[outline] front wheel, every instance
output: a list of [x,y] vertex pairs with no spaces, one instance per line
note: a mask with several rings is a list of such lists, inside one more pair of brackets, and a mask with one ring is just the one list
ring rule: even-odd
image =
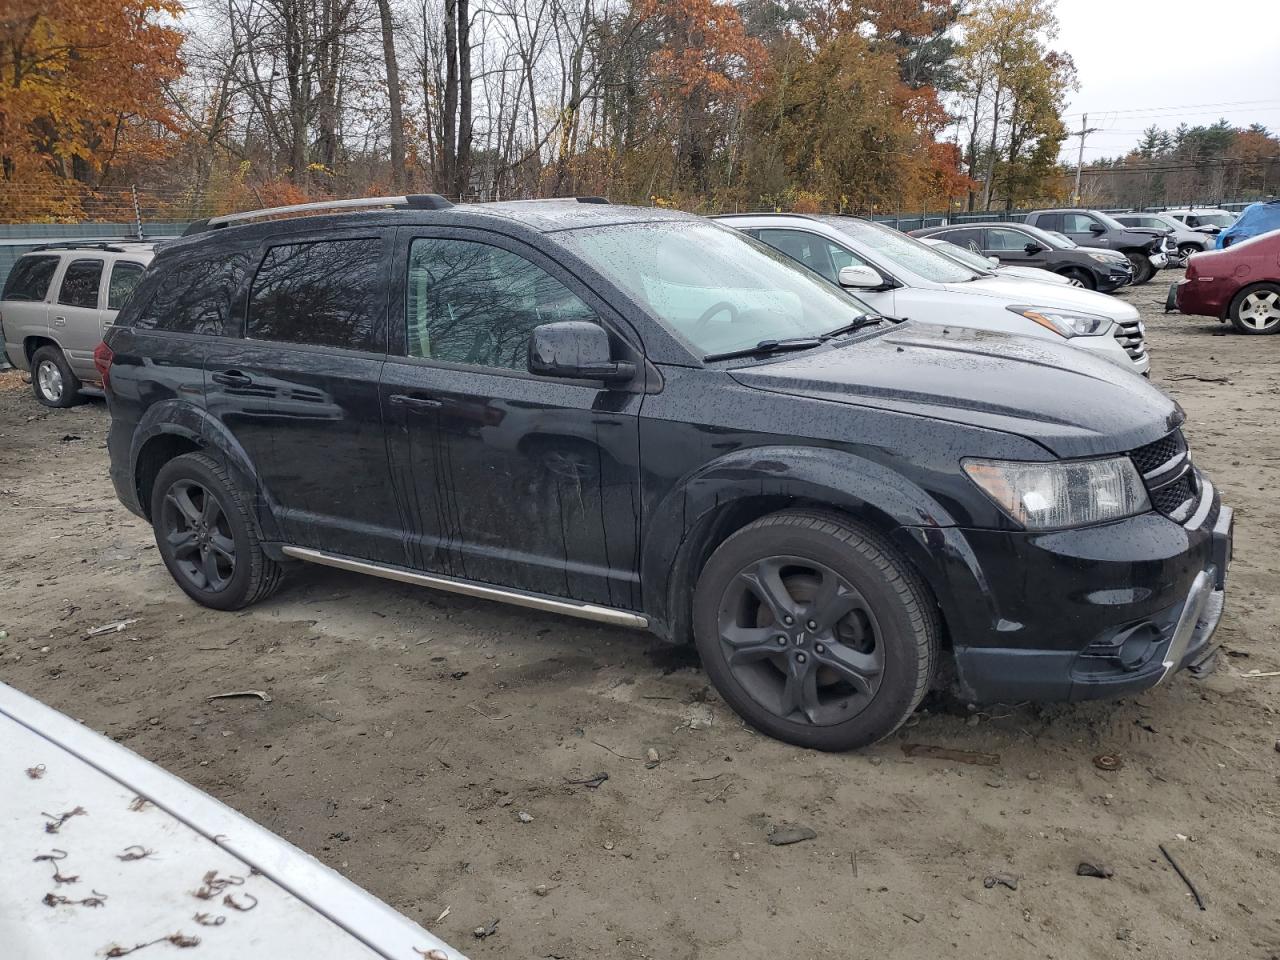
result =
[[1079,268],[1069,268],[1062,271],[1061,275],[1067,278],[1073,286],[1091,290],[1096,290],[1096,281],[1093,275],[1089,271]]
[[158,550],[172,577],[187,594],[202,605],[221,610],[236,610],[272,595],[282,579],[282,567],[266,555],[259,541],[256,525],[241,494],[218,462],[200,452],[177,456],[162,467],[154,482],[151,505],[151,517]]
[[1242,333],[1254,335],[1268,335],[1280,332],[1280,285],[1272,283],[1260,283],[1242,289],[1233,299],[1228,310],[1228,314],[1234,326]]
[[1139,253],[1127,253],[1126,255],[1133,268],[1133,285],[1140,285],[1149,282],[1155,274],[1155,268],[1145,254]]
[[1203,251],[1201,247],[1195,245],[1190,243],[1186,243],[1179,247],[1179,255],[1184,261],[1188,260],[1192,255]]
[[732,535],[711,555],[699,578],[694,597],[694,638],[708,676],[729,705],[752,726],[787,743],[824,750],[849,750],[875,743],[895,731],[917,707],[932,680],[938,656],[939,622],[929,592],[909,565],[879,536],[842,516],[796,509],[766,516]]

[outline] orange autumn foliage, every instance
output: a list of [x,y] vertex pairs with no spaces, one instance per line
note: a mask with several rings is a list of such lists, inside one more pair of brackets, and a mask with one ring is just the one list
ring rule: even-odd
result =
[[[163,147],[156,134],[174,129],[174,119],[164,97],[164,84],[180,76],[180,31],[160,21],[173,18],[182,10],[177,0],[0,0],[0,183],[21,181],[27,206],[26,216],[74,214],[79,190],[102,183],[114,167],[163,159]],[[0,217],[13,198],[0,192]]]

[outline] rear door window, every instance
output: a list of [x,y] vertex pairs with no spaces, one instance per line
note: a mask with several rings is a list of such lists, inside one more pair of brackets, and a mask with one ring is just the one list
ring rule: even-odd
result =
[[59,262],[58,256],[24,256],[15,263],[6,280],[1,298],[8,301],[40,302],[45,298]]
[[227,332],[236,296],[250,265],[250,255],[244,252],[234,252],[213,257],[190,260],[167,269],[150,300],[139,313],[133,325],[140,329],[211,335],[222,335]]
[[969,228],[948,231],[933,235],[960,246],[977,251],[983,249],[984,241],[982,228]]
[[1063,215],[1058,213],[1050,213],[1041,215],[1036,218],[1034,225],[1044,230],[1063,232]]
[[130,261],[117,260],[113,265],[108,288],[107,309],[116,311],[120,310],[143,276],[144,268],[142,264]]
[[95,309],[99,304],[99,291],[104,264],[102,259],[75,259],[68,264],[63,276],[57,302],[65,306]]
[[369,351],[382,348],[378,341],[379,321],[384,311],[386,280],[383,264],[382,242],[378,237],[307,242],[269,247],[252,285],[246,331],[248,338]]

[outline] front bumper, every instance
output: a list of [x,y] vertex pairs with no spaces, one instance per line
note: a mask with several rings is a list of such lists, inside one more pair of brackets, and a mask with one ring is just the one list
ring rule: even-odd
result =
[[948,610],[955,649],[955,665],[962,694],[971,701],[1068,701],[1119,697],[1147,689],[1187,666],[1201,672],[1213,665],[1213,637],[1224,608],[1226,579],[1232,551],[1234,512],[1221,505],[1212,486],[1205,482],[1205,501],[1185,525],[1153,512],[1094,528],[1046,533],[958,530],[978,565],[985,610],[969,608],[954,618]]
[[1161,269],[1167,265],[1169,259],[1167,254],[1161,252],[1148,255],[1149,262],[1157,269]]

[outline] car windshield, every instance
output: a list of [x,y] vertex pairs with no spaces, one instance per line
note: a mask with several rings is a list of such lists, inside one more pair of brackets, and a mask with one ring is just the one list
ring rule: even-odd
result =
[[949,241],[933,239],[926,239],[924,242],[935,250],[967,267],[986,274],[993,274],[995,265],[981,255]]
[[1043,231],[1046,237],[1050,238],[1050,244],[1060,249],[1075,249],[1079,245],[1065,235],[1056,231]]
[[917,240],[886,226],[852,218],[830,218],[826,222],[860,243],[869,251],[880,256],[890,264],[900,266],[928,281],[939,283],[955,283],[979,279],[987,271],[977,272],[959,264]]
[[752,348],[763,341],[812,338],[849,325],[875,311],[790,258],[737,231],[705,221],[681,220],[610,225],[561,232],[556,237],[692,345],[701,356]]
[[1125,229],[1125,225],[1121,223],[1109,215],[1096,210],[1093,215],[1100,221],[1110,229],[1121,230]]

